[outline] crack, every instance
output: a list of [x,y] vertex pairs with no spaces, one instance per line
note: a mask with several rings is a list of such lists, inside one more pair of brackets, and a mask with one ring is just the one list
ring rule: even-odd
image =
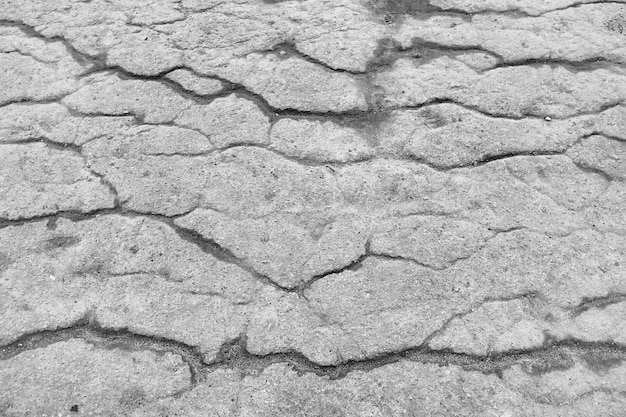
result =
[[445,266],[441,267],[436,267],[427,263],[421,262],[413,258],[399,255],[393,255],[380,251],[375,251],[371,248],[372,238],[368,238],[365,244],[365,249],[363,254],[356,259],[345,266],[330,270],[314,276],[309,280],[296,288],[297,294],[301,297],[308,300],[305,293],[314,283],[330,275],[339,274],[348,271],[358,271],[362,266],[363,262],[367,259],[372,258],[390,260],[398,260],[407,262],[417,266],[423,268],[438,272],[446,270],[456,265],[457,263],[471,258],[485,248],[490,241],[500,234],[510,233],[526,229],[523,227],[515,227],[501,230],[490,229],[494,235],[486,239],[480,247],[472,253],[466,256],[455,259]]
[[25,145],[41,143],[42,144],[49,148],[62,151],[69,151],[74,153],[78,155],[82,158],[82,146],[73,143],[67,142],[59,142],[51,140],[49,138],[41,136],[42,137],[35,137],[22,140],[4,140],[0,141],[0,146],[13,145]]
[[[47,148],[63,151],[69,151],[80,157],[84,163],[84,169],[90,173],[90,174],[99,179],[100,183],[106,186],[111,194],[114,198],[114,208],[119,207],[120,205],[120,201],[119,194],[114,185],[101,174],[89,168],[88,158],[82,153],[82,145],[77,145],[73,143],[63,142],[57,142],[44,137],[38,137],[24,140],[8,141],[0,141],[0,147],[8,145],[26,145],[38,143],[44,144]],[[2,221],[0,218],[0,228]]]
[[418,51],[421,49],[427,51],[427,53],[438,52],[445,54],[451,53],[468,52],[483,52],[496,58],[500,62],[505,61],[504,57],[496,52],[488,49],[479,44],[468,45],[458,44],[444,44],[427,40],[422,37],[415,36],[411,38],[411,45],[407,48],[400,48],[400,51],[416,50]]
[[[246,261],[236,256],[233,252],[214,241],[205,237],[195,230],[176,225],[175,220],[192,212],[195,208],[191,209],[187,212],[171,216],[128,210],[120,206],[114,208],[98,209],[90,212],[68,211],[61,211],[50,214],[16,219],[0,218],[0,230],[7,227],[18,227],[30,223],[48,220],[48,227],[54,228],[58,219],[63,218],[76,222],[95,219],[99,216],[116,215],[127,217],[137,217],[148,218],[162,223],[169,227],[182,239],[196,246],[203,252],[211,255],[218,260],[234,265],[248,272],[259,282],[284,292],[302,294],[307,284],[297,287],[283,287],[268,276],[259,272]],[[329,272],[315,277],[314,280],[337,272]],[[354,267],[356,261],[342,269]]]
[[107,179],[105,175],[99,173],[92,169],[86,168],[93,176],[97,177],[102,185],[106,186],[110,193],[113,197],[113,209],[120,207],[123,203],[120,199],[119,193],[113,183]]
[[[515,7],[503,10],[485,9],[472,12],[455,7],[443,7],[430,4],[428,1],[422,1],[416,0],[415,3],[390,0],[380,2],[384,4],[373,9],[380,11],[387,11],[389,15],[404,15],[423,18],[424,17],[443,16],[460,17],[467,21],[475,16],[487,16],[491,15],[502,16],[517,18],[527,18],[531,19],[540,17],[552,13],[588,5],[601,4],[599,5],[610,4],[624,5],[622,1],[598,0],[586,2],[577,2],[564,6],[555,8],[539,13],[531,13],[526,11],[520,7]],[[410,4],[403,7],[403,3]],[[376,2],[370,0],[370,4]],[[400,5],[394,4],[399,2]],[[391,7],[388,6],[391,2]]]
[[387,260],[397,260],[407,262],[419,267],[426,268],[435,271],[441,271],[445,270],[449,268],[449,266],[441,267],[436,267],[427,263],[421,262],[413,258],[400,255],[394,255],[380,251],[376,252],[374,251],[367,256],[369,257]]
[[[221,95],[225,89],[232,88],[232,82],[226,80],[215,76],[206,76],[199,73],[193,69],[183,65],[162,73],[161,77],[165,81],[173,83],[180,89],[182,94],[188,94],[194,97],[201,98],[205,98],[209,99],[215,96]],[[191,89],[186,88],[180,83],[174,79],[167,77],[173,72],[177,70],[184,70],[190,73],[194,76],[202,80],[211,81],[218,81],[223,85],[218,91],[212,94],[200,94]],[[119,70],[123,71],[125,70],[121,69]]]
[[311,373],[332,380],[342,379],[354,372],[368,372],[386,365],[406,361],[443,366],[459,366],[466,370],[501,376],[504,371],[514,366],[522,366],[526,369],[541,368],[545,369],[547,364],[554,362],[554,358],[559,356],[610,355],[615,358],[613,365],[617,365],[626,359],[626,347],[616,345],[612,343],[584,342],[574,339],[557,342],[547,343],[536,349],[511,351],[481,356],[454,352],[450,350],[433,350],[425,345],[377,355],[366,359],[350,360],[334,365],[320,365],[310,360],[300,353],[292,351],[259,355],[250,353],[247,348],[247,339],[245,335],[232,342],[222,346],[216,362],[205,367],[207,373],[220,369],[236,370],[242,375],[257,375],[270,365],[281,363],[287,364],[300,375]]
[[263,144],[233,144],[211,151],[212,154],[220,154],[229,150],[241,148],[251,148],[262,149],[268,152],[270,152],[285,160],[289,161],[304,167],[326,168],[332,172],[336,172],[332,166],[338,166],[343,167],[357,165],[369,162],[375,160],[376,156],[365,156],[361,158],[343,162],[335,160],[319,160],[311,158],[292,156],[279,151],[273,147],[271,143],[267,145]]
[[[546,115],[533,115],[527,114],[519,116],[515,116],[507,113],[489,112],[478,106],[469,104],[447,97],[433,97],[421,103],[407,105],[389,106],[385,109],[390,112],[409,111],[419,110],[428,107],[443,104],[452,104],[477,113],[489,118],[498,119],[503,119],[512,121],[516,121],[528,119],[538,119],[545,120]],[[589,113],[581,113],[574,115],[561,118],[551,117],[551,120],[564,120],[589,114]],[[621,104],[621,100],[618,104],[613,104],[609,107],[596,112],[589,112],[592,114],[597,114],[603,111]]]
[[[610,139],[618,141],[623,141],[621,138],[609,137],[597,132],[584,135],[577,139],[575,141],[559,150],[544,150],[538,149],[530,151],[524,151],[495,154],[488,153],[468,163],[458,164],[453,165],[449,164],[434,163],[424,158],[418,158],[410,156],[403,159],[405,160],[422,164],[440,172],[446,172],[464,168],[473,168],[488,164],[496,161],[519,157],[535,157],[558,156],[565,156],[571,159],[567,154],[570,149],[580,143],[582,140],[594,135],[604,136]],[[572,161],[580,169],[586,172],[591,172],[600,174],[609,181],[615,180],[603,171]],[[367,162],[367,160],[354,162]]]
[[497,69],[511,67],[547,65],[553,67],[565,67],[572,72],[592,71],[598,69],[607,69],[612,70],[615,66],[622,67],[624,62],[612,60],[599,56],[574,60],[548,57],[548,58],[508,59],[502,55],[479,44],[445,44],[425,39],[417,36],[412,38],[411,46],[403,47],[393,39],[381,40],[375,53],[375,57],[369,62],[369,70],[365,73],[377,72],[384,68],[390,67],[399,59],[404,58],[425,59],[424,65],[439,57],[446,56],[456,59],[456,54],[468,52],[481,52],[490,55],[496,59],[495,65],[483,70],[475,70],[478,75],[482,75],[490,71]]
[[[383,120],[391,108],[380,111],[372,110],[349,110],[336,112],[331,110],[325,112],[300,110],[293,108],[280,108],[272,106],[262,95],[251,90],[243,84],[234,82],[213,74],[201,74],[188,67],[181,65],[153,75],[143,75],[132,73],[118,66],[109,66],[97,69],[83,76],[87,76],[99,73],[108,73],[112,75],[116,75],[123,80],[155,81],[161,83],[180,96],[200,105],[208,105],[217,99],[226,97],[234,94],[236,97],[246,99],[254,103],[273,124],[281,117],[303,118],[301,117],[328,120],[334,120],[345,123],[373,124],[372,120],[376,121]],[[189,70],[199,77],[210,78],[221,82],[226,85],[220,92],[210,95],[201,95],[185,89],[179,84],[165,77],[170,72],[179,69]],[[111,116],[111,114],[85,113],[74,111],[81,115],[93,115]],[[141,115],[128,113],[122,115],[130,115],[138,119],[144,124]],[[122,114],[114,114],[119,117]]]
[[[406,109],[417,109],[431,104],[450,103],[456,104],[492,117],[503,117],[513,119],[524,119],[532,116],[528,115],[513,117],[504,113],[491,113],[485,112],[479,108],[471,106],[450,99],[433,98],[416,106],[390,106],[377,110],[375,105],[369,110],[349,110],[341,112],[328,111],[324,112],[304,111],[291,108],[278,108],[271,106],[262,95],[254,92],[242,84],[233,82],[213,74],[201,74],[183,65],[176,66],[152,75],[143,75],[130,72],[118,66],[110,66],[106,64],[106,57],[98,56],[90,56],[80,52],[73,47],[70,42],[61,37],[52,37],[48,38],[38,33],[35,29],[20,22],[10,21],[0,21],[0,23],[20,28],[29,35],[51,42],[62,42],[78,62],[87,63],[91,66],[83,76],[90,75],[99,72],[110,72],[118,75],[123,79],[151,80],[160,82],[167,86],[174,92],[198,104],[208,104],[218,98],[232,94],[253,101],[273,123],[279,117],[308,117],[329,119],[335,118],[349,122],[356,122],[379,123],[387,118],[389,113],[395,110]],[[175,69],[183,69],[191,71],[196,75],[202,77],[207,76],[224,83],[228,86],[221,92],[214,95],[204,96],[186,90],[177,83],[164,77]],[[483,51],[496,57],[501,61],[505,61],[499,55],[478,45],[464,46],[448,46],[415,38],[414,43],[419,43],[419,47],[460,52],[461,51]],[[298,50],[289,43],[281,43],[276,48],[285,48],[291,52]],[[38,103],[55,102],[65,96],[50,100],[38,101]],[[320,65],[324,64],[309,56],[308,61]],[[622,103],[611,103],[605,106],[603,110]],[[544,63],[549,62],[544,60],[531,60],[527,62]],[[576,114],[576,116],[599,113],[599,111]],[[593,59],[585,60],[593,64]],[[538,118],[542,118],[546,115],[539,115]],[[141,115],[132,115],[139,118]],[[560,120],[564,118],[552,118]],[[307,56],[298,52],[299,55]]]
[[[125,69],[118,65],[106,65],[108,66],[98,68],[82,75],[81,78],[92,76],[98,74],[114,75],[123,80],[153,81],[158,82],[167,87],[173,92],[184,98],[189,100],[197,104],[209,104],[216,98],[223,97],[229,89],[227,87],[218,93],[210,95],[202,95],[186,89],[180,84],[166,77],[173,71],[182,69],[190,71],[199,77],[208,78],[183,65],[179,65],[157,73],[149,75],[136,74]],[[211,77],[212,78],[228,85],[233,84],[227,80]]]
[[[385,107],[385,112],[386,116],[392,116],[394,112],[419,110],[425,108],[442,104],[452,104],[477,113],[489,118],[516,121],[532,119],[545,121],[547,123],[550,121],[561,121],[579,118],[586,116],[597,116],[604,112],[623,105],[625,100],[618,100],[607,103],[599,107],[597,110],[583,111],[567,116],[561,117],[557,117],[546,114],[525,114],[517,116],[506,113],[488,112],[479,106],[469,104],[447,97],[433,97],[421,103],[410,105],[402,105]],[[624,140],[618,138],[617,140]]]
[[369,238],[365,245],[365,253],[360,256],[346,265],[326,271],[323,273],[312,276],[311,278],[294,289],[294,292],[298,294],[298,296],[308,301],[306,293],[316,282],[325,278],[331,275],[340,274],[349,271],[358,271],[362,267],[362,263],[369,257],[373,255],[370,254],[370,241]]
[[55,96],[50,98],[42,99],[38,99],[38,100],[25,97],[19,98],[13,100],[7,101],[0,101],[0,109],[10,106],[15,105],[30,105],[53,104],[59,104],[59,101],[70,95],[76,91],[72,91],[72,92]]
[[[233,341],[223,344],[215,362],[206,365],[199,349],[181,342],[157,336],[146,336],[123,329],[104,328],[98,324],[90,313],[68,326],[60,329],[39,331],[25,335],[10,344],[0,347],[0,361],[9,359],[27,351],[45,347],[58,342],[79,338],[103,348],[116,348],[136,351],[143,349],[164,353],[168,352],[180,355],[190,369],[192,387],[203,381],[208,374],[218,369],[236,370],[243,375],[257,375],[270,365],[281,363],[289,364],[300,375],[311,373],[334,380],[344,378],[354,371],[367,372],[386,365],[402,361],[436,364],[442,366],[459,366],[466,370],[501,375],[503,371],[517,365],[532,369],[546,369],[556,356],[578,356],[591,359],[595,358],[610,357],[612,361],[609,366],[619,364],[626,359],[626,347],[610,342],[584,342],[579,340],[549,341],[540,347],[527,350],[517,350],[479,355],[454,352],[448,349],[436,350],[427,347],[428,342],[446,326],[434,333],[420,346],[382,354],[364,359],[346,361],[335,365],[319,365],[298,352],[292,351],[259,355],[250,353],[247,348],[247,336],[243,335]],[[530,297],[535,297],[534,292],[507,298],[507,300]],[[446,325],[456,318],[467,313],[462,313],[449,319]],[[501,301],[505,299],[489,299],[482,302]]]
[[[398,255],[394,255],[387,253],[383,250],[376,252],[372,251],[369,255],[376,258],[394,260],[400,260],[411,263],[420,267],[429,269],[433,271],[439,272],[448,270],[453,267],[462,262],[472,258],[482,251],[492,240],[501,234],[511,233],[521,230],[526,230],[526,227],[514,227],[506,229],[499,229],[489,228],[488,230],[494,234],[487,238],[485,238],[481,245],[473,252],[464,256],[460,256],[451,260],[445,260],[446,265],[439,267],[418,260],[409,256]],[[448,218],[454,218],[447,215],[442,215]],[[459,219],[469,220],[462,217]]]
[[[589,397],[593,396],[598,393],[604,393],[607,397],[614,396],[621,396],[626,398],[626,391],[623,390],[613,389],[602,387],[597,387],[581,394],[576,397],[569,400],[563,401],[558,402],[557,406],[561,407],[575,404]],[[555,405],[550,401],[545,401],[544,403],[550,405]],[[540,400],[536,402],[542,403]]]
[[626,294],[620,293],[610,293],[606,295],[598,297],[583,298],[582,302],[578,305],[570,309],[569,310],[573,317],[576,317],[587,311],[591,309],[603,309],[611,305],[621,303],[626,301]]
[[[205,253],[209,254],[221,261],[234,265],[250,273],[257,281],[275,288],[281,291],[290,292],[294,292],[295,290],[282,286],[267,276],[257,271],[254,267],[244,260],[236,256],[232,251],[227,248],[222,246],[214,240],[207,238],[195,230],[177,225],[174,220],[189,213],[185,213],[171,217],[152,214],[148,216],[167,225],[182,239],[193,244]],[[195,210],[191,208],[190,212]]]
[[17,54],[24,57],[29,58],[39,63],[47,66],[48,67],[52,67],[59,64],[57,63],[59,62],[51,61],[46,61],[39,58],[32,54],[27,53],[22,51],[18,49],[12,49],[14,50],[9,50],[1,51],[0,54]]
[[293,57],[294,56],[304,61],[315,65],[334,73],[342,73],[357,76],[365,75],[370,71],[353,71],[346,69],[334,67],[327,63],[302,52],[297,47],[295,43],[291,41],[283,41],[283,42],[276,44],[270,48],[262,51],[252,52],[255,53],[272,53],[277,55],[281,58]]
[[[548,200],[552,202],[556,207],[559,207],[569,212],[575,212],[575,210],[568,207],[562,203],[558,201],[552,196],[548,193],[539,189],[523,180],[520,176],[516,175],[509,164],[505,164],[505,167],[509,175],[512,179],[530,190],[531,190],[544,197]],[[537,204],[537,201],[534,202]]]
[[0,347],[0,361],[4,361],[30,350],[43,348],[56,343],[73,339],[82,339],[100,348],[107,349],[114,348],[133,351],[142,350],[149,350],[160,353],[172,353],[180,355],[189,368],[191,376],[191,386],[196,385],[203,377],[203,356],[199,349],[174,340],[160,337],[143,335],[135,333],[123,328],[119,329],[105,328],[98,323],[92,313],[89,313],[69,326],[53,330],[44,330],[24,335],[7,345]]
[[462,318],[474,312],[486,304],[496,302],[508,302],[523,299],[528,299],[530,300],[538,297],[541,295],[536,291],[530,291],[519,294],[506,297],[486,297],[475,303],[461,312],[454,314],[445,321],[440,328],[436,330],[426,337],[422,343],[423,346],[429,346],[433,339],[444,333],[454,321]]
[[493,11],[487,12],[483,11],[479,12],[469,12],[465,10],[453,7],[445,8],[431,4],[429,0],[411,0],[407,1],[397,0],[371,0],[367,2],[372,10],[379,14],[384,13],[383,19],[385,23],[390,24],[399,18],[408,16],[413,17],[418,19],[429,18],[433,16],[441,16],[460,17],[467,21],[474,15],[495,13],[500,14],[505,14],[502,12]]
[[[85,77],[102,72],[108,72],[119,75],[121,79],[129,79],[158,81],[167,86],[182,97],[189,99],[198,104],[210,104],[213,100],[233,94],[253,101],[273,122],[278,116],[294,116],[301,115],[317,117],[330,117],[371,119],[375,112],[368,110],[347,110],[343,112],[314,112],[288,108],[277,108],[269,104],[265,98],[260,94],[252,91],[241,83],[237,83],[213,74],[202,74],[184,65],[177,65],[154,74],[139,74],[133,73],[117,65],[107,65],[105,56],[91,56],[81,53],[72,46],[70,42],[61,37],[54,37],[48,38],[38,33],[35,29],[20,22],[8,22],[13,25],[22,28],[27,33],[35,37],[51,42],[62,42],[77,62],[82,63],[88,62],[90,66],[79,78]],[[179,84],[172,80],[165,78],[167,74],[178,69],[185,69],[200,77],[209,77],[225,84],[226,88],[214,95],[200,95],[185,89]],[[298,51],[288,43],[283,43],[276,46],[277,50],[289,50],[309,62],[332,69],[323,63]],[[50,102],[64,98],[68,94]]]
[[624,5],[623,1],[598,0],[597,0],[596,1],[582,2],[576,2],[566,6],[555,8],[537,15],[531,15],[534,16],[542,16],[551,13],[570,9],[575,8],[581,8],[582,6],[599,4],[602,5],[609,4]]
[[[411,156],[400,158],[392,156],[392,159],[402,160],[419,164],[429,167],[435,171],[447,174],[456,170],[478,168],[496,161],[505,160],[518,157],[538,157],[561,156],[567,156],[566,152],[569,148],[562,151],[543,151],[541,150],[505,153],[497,155],[486,155],[471,162],[453,165],[449,164],[434,163],[424,158],[418,158]],[[371,158],[375,160],[379,158]],[[362,162],[369,162],[368,160]]]
[[601,131],[593,131],[593,132],[582,137],[579,141],[579,143],[583,140],[588,138],[592,136],[601,136],[608,140],[619,142],[626,142],[626,137],[622,137],[609,135]]
[[544,151],[540,150],[495,154],[488,154],[483,156],[468,164],[460,164],[455,166],[435,165],[429,163],[428,165],[437,168],[451,170],[449,169],[469,168],[482,166],[496,161],[519,157],[538,157],[549,156],[564,155],[567,149],[563,151]]
[[52,229],[59,218],[64,218],[73,221],[81,221],[93,219],[100,215],[117,214],[125,214],[127,213],[118,208],[99,208],[88,211],[70,210],[54,211],[56,212],[27,217],[5,218],[0,218],[0,229],[8,227],[16,227],[31,223],[39,222],[47,220]]
[[[300,375],[311,373],[331,379],[340,379],[356,371],[366,372],[390,364],[402,361],[436,364],[442,366],[456,365],[465,369],[484,373],[501,375],[504,370],[516,365],[522,365],[527,368],[548,363],[556,356],[562,355],[600,358],[610,356],[614,365],[626,360],[626,347],[610,342],[585,342],[574,339],[546,342],[542,347],[525,350],[515,350],[485,355],[474,355],[454,352],[450,350],[434,350],[426,346],[428,342],[446,326],[434,333],[420,346],[382,354],[365,359],[347,361],[334,365],[320,365],[313,362],[300,353],[293,351],[260,355],[250,353],[247,348],[247,338],[245,334],[232,341],[223,344],[215,362],[206,365],[199,349],[181,342],[157,336],[140,335],[123,328],[117,329],[101,327],[91,312],[67,327],[51,330],[44,330],[24,335],[11,343],[0,347],[0,362],[30,350],[42,348],[58,342],[79,338],[105,349],[117,348],[135,351],[144,349],[163,353],[168,352],[180,355],[190,369],[192,386],[205,380],[208,374],[218,369],[236,370],[245,375],[256,375],[272,364],[283,363],[289,364]],[[507,298],[506,300],[534,297],[536,293],[527,293]],[[501,301],[505,299],[485,299],[482,304],[491,301]],[[465,313],[449,318],[448,323]]]
[[5,27],[12,27],[20,29],[27,37],[35,38],[43,41],[46,43],[61,43],[73,59],[78,63],[84,67],[87,67],[88,72],[96,68],[102,68],[106,67],[106,57],[102,55],[89,55],[79,51],[66,39],[60,36],[55,36],[47,37],[38,32],[34,27],[30,26],[19,20],[8,20],[0,20],[0,26]]
[[[570,158],[575,166],[582,171],[587,173],[596,174],[601,176],[608,182],[617,181],[619,182],[620,180],[612,176],[605,171],[599,168],[593,167],[587,164],[580,162],[575,161],[571,158]],[[570,155],[565,155],[568,156]]]
[[506,60],[502,58],[495,66],[479,72],[480,75],[497,69],[522,66],[528,66],[532,67],[539,66],[549,66],[553,68],[557,66],[564,67],[573,73],[603,69],[613,70],[615,66],[621,67],[625,63],[618,61],[614,61],[601,57],[594,57],[577,60],[577,61],[564,59],[550,58],[532,58],[520,60]]
[[410,59],[419,60],[419,65],[426,65],[439,58],[446,57],[459,61],[459,55],[467,53],[484,53],[494,58],[497,63],[483,71],[474,70],[477,74],[481,74],[496,67],[498,64],[502,65],[506,60],[503,56],[478,44],[465,45],[463,44],[444,44],[427,40],[422,37],[416,36],[411,38],[411,44],[405,47],[392,37],[383,38],[378,41],[378,46],[373,52],[373,57],[369,59],[366,65],[367,70],[361,73],[368,75],[379,73],[384,70],[391,68],[400,59]]

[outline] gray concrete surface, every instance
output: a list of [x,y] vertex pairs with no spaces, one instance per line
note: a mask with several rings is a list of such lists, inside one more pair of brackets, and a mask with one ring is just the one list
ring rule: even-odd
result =
[[228,0],[0,0],[0,416],[488,416],[626,416],[626,2],[589,0]]

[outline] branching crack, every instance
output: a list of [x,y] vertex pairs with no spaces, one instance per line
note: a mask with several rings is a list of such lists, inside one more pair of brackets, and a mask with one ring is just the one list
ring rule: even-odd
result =
[[176,341],[156,336],[148,336],[134,333],[124,329],[111,329],[103,328],[91,318],[85,317],[68,327],[55,330],[46,330],[26,335],[11,343],[0,348],[0,361],[9,359],[29,350],[45,347],[55,343],[77,338],[85,340],[98,346],[132,350],[150,350],[158,352],[170,352],[180,355],[190,368],[192,386],[205,380],[208,374],[218,369],[233,369],[244,375],[257,375],[264,369],[273,364],[286,363],[301,375],[311,373],[331,379],[341,379],[356,371],[367,372],[383,366],[402,361],[437,364],[441,366],[455,365],[471,371],[501,375],[503,371],[517,365],[529,371],[550,370],[550,365],[557,356],[576,356],[587,360],[610,356],[614,367],[626,359],[626,347],[608,343],[586,342],[571,340],[549,343],[537,349],[511,351],[485,356],[458,353],[448,350],[434,350],[424,345],[383,354],[365,359],[348,361],[334,365],[320,365],[313,362],[298,352],[288,352],[257,355],[250,353],[247,348],[247,338],[244,334],[238,338],[223,345],[214,363],[206,364],[200,351],[195,347]]

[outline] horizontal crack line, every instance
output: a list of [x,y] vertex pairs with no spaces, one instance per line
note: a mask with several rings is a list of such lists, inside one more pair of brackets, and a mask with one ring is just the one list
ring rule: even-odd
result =
[[7,345],[0,347],[0,361],[8,360],[27,351],[46,347],[53,344],[73,339],[81,339],[100,347],[130,350],[149,350],[157,352],[168,352],[180,355],[190,369],[192,386],[204,380],[207,375],[219,369],[234,370],[244,374],[258,373],[272,364],[284,363],[289,365],[300,374],[311,373],[331,379],[341,379],[354,372],[367,372],[383,366],[402,361],[436,364],[440,366],[459,366],[466,370],[498,375],[515,365],[530,367],[537,364],[545,367],[551,363],[554,357],[563,356],[575,356],[598,355],[611,356],[614,365],[626,360],[626,347],[608,342],[585,342],[573,339],[556,342],[550,342],[539,348],[528,350],[516,350],[483,356],[454,352],[450,350],[434,350],[424,345],[384,354],[361,360],[353,360],[334,365],[319,365],[298,352],[273,353],[265,355],[254,355],[247,350],[247,337],[244,335],[222,346],[215,362],[207,364],[198,348],[175,340],[161,337],[138,334],[125,329],[102,328],[92,317],[86,316],[70,326],[54,330],[45,330],[26,335]]
[[45,330],[25,335],[7,345],[0,347],[0,361],[7,360],[29,350],[44,348],[53,344],[73,339],[81,339],[100,347],[113,348],[119,348],[125,350],[149,350],[157,352],[168,352],[180,355],[189,367],[192,385],[196,383],[202,370],[202,355],[198,349],[180,342],[162,337],[142,335],[123,329],[104,328],[95,319],[92,314],[88,314],[69,326],[53,330]]

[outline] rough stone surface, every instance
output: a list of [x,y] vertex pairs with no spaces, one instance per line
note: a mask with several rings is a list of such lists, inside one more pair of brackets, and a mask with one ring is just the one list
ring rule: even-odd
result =
[[31,143],[23,145],[5,145],[0,148],[0,153],[4,162],[0,170],[1,188],[0,207],[0,218],[10,219],[30,218],[63,211],[89,212],[104,208],[112,208],[114,204],[114,196],[105,182],[86,167],[83,157],[71,151],[48,146],[44,143]]
[[[163,400],[136,411],[133,415],[140,416],[162,414],[202,415],[211,414],[229,416],[290,416],[299,414],[308,416],[419,415],[443,415],[474,416],[478,415],[563,416],[592,414],[602,416],[620,415],[620,391],[624,389],[624,365],[597,375],[594,365],[587,364],[585,357],[567,355],[567,359],[571,362],[571,369],[534,372],[524,365],[516,365],[503,373],[503,377],[464,370],[460,367],[413,363],[404,361],[369,371],[357,371],[340,380],[332,380],[309,374],[300,376],[286,365],[272,365],[259,375],[238,379],[236,375],[224,373],[197,387],[180,399]],[[425,375],[429,378],[415,377]]]
[[190,371],[180,356],[170,353],[161,354],[144,350],[129,351],[116,348],[110,349],[100,348],[80,339],[72,339],[25,352],[4,361],[0,373],[3,388],[0,394],[0,406],[4,415],[69,415],[73,412],[90,415],[103,415],[133,410],[143,404],[176,394],[190,387]]
[[266,144],[269,140],[269,120],[254,103],[248,100],[239,98],[233,95],[222,98],[218,98],[207,105],[196,105],[184,111],[174,122],[179,125],[193,128],[207,136],[216,147],[221,148],[243,144]]
[[341,0],[337,1],[211,0],[0,0],[0,407],[1,416],[491,416],[622,416],[626,403],[626,1],[583,0]]
[[564,65],[538,64],[499,67],[480,73],[457,60],[445,56],[420,65],[407,58],[399,59],[387,70],[376,75],[373,84],[384,92],[384,105],[392,108],[416,106],[439,100],[447,100],[473,108],[491,115],[519,118],[526,116],[558,118],[570,117],[580,114],[598,112],[609,106],[621,103],[626,99],[626,71],[620,66],[577,71]]
[[178,84],[183,88],[196,94],[203,96],[214,95],[220,93],[224,88],[224,83],[217,79],[205,78],[201,77],[186,69],[176,69],[165,76],[172,81]]
[[131,115],[148,123],[163,123],[170,122],[184,110],[191,105],[190,101],[180,96],[170,88],[163,84],[156,81],[126,80],[115,77],[99,77],[95,76],[92,82],[64,99],[62,103],[74,110],[85,114],[108,115]]
[[68,109],[57,103],[49,104],[12,104],[0,108],[0,141],[7,143],[27,142],[37,140],[48,140],[55,143],[80,146],[92,140],[102,137],[110,137],[116,134],[121,134],[134,124],[134,118],[129,116],[93,116],[89,117],[73,116]]
[[317,163],[340,163],[353,162],[370,159],[375,155],[375,151],[369,142],[367,136],[355,129],[342,126],[332,122],[327,122],[291,119],[283,119],[276,122],[273,126],[270,134],[271,148],[287,156]]

